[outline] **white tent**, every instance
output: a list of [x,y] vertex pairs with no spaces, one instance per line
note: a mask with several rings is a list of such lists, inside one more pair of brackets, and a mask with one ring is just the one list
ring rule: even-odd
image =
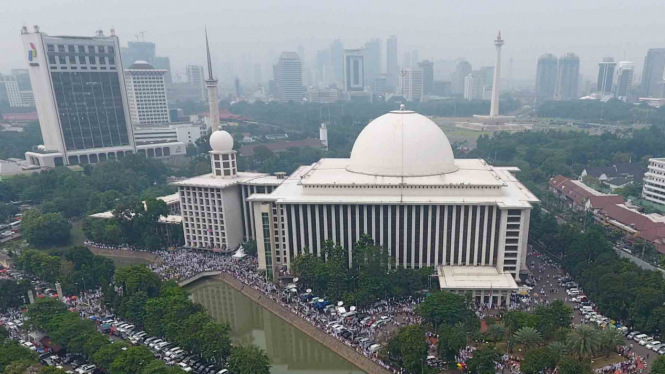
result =
[[246,256],[245,252],[243,247],[240,247],[235,253],[231,258],[240,259]]

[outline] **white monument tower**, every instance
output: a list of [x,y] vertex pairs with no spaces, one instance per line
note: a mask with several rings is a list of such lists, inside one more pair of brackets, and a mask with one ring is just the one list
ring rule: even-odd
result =
[[501,60],[501,48],[504,43],[504,41],[501,36],[501,32],[499,30],[497,38],[494,42],[496,49],[496,61],[494,71],[493,83],[491,100],[490,117],[495,117],[499,116],[499,106],[500,84]]
[[213,78],[211,58],[210,53],[207,32],[207,28],[205,32],[206,36],[206,49],[207,53],[208,73],[209,75],[207,80],[205,80],[206,86],[208,90],[209,111],[210,117],[210,124],[213,133],[219,129],[219,106],[217,98],[217,85],[218,81]]
[[326,147],[326,152],[328,149],[328,140],[327,127],[325,123],[322,123],[320,127],[320,140],[322,144]]

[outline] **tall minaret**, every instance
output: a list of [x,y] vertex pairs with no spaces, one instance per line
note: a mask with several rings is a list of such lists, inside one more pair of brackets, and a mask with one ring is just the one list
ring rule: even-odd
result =
[[205,82],[208,89],[209,112],[210,116],[210,123],[213,133],[219,129],[219,106],[217,98],[217,85],[218,81],[213,78],[211,58],[208,40],[207,31],[207,27],[205,31],[206,39],[207,62],[208,66],[208,78]]
[[495,117],[499,116],[499,106],[500,84],[501,57],[501,48],[505,41],[501,37],[501,33],[499,30],[497,38],[494,42],[496,48],[497,54],[494,72],[492,92],[491,102],[490,117]]

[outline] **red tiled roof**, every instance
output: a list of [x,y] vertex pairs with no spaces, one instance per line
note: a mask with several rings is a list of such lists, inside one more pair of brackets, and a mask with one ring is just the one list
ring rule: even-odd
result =
[[320,148],[324,148],[324,147],[320,140],[312,138],[309,138],[301,140],[289,141],[270,143],[252,145],[248,145],[240,147],[239,152],[241,156],[253,156],[255,147],[264,146],[274,153],[284,152],[290,148],[301,148],[305,147]]
[[608,204],[624,204],[625,202],[624,198],[620,195],[609,195],[605,196],[593,196],[589,197],[589,201],[591,205],[591,208],[596,209],[600,209],[604,208]]
[[560,175],[558,175],[550,180],[550,185],[559,191],[563,194],[570,198],[576,203],[581,205],[585,203],[587,199],[588,199],[594,195],[585,189],[579,186],[574,183],[569,179]]

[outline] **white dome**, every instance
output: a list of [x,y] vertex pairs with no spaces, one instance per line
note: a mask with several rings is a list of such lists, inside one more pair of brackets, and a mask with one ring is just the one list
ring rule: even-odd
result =
[[233,150],[234,142],[233,138],[227,131],[219,130],[214,132],[213,132],[210,138],[209,143],[213,151],[224,152],[228,152]]
[[391,112],[376,119],[366,126],[359,135],[352,150],[350,163],[347,167],[348,171],[372,175],[412,177],[434,175],[453,172],[458,169],[454,163],[454,155],[448,139],[441,129],[432,121],[424,116],[412,111],[401,110]]

